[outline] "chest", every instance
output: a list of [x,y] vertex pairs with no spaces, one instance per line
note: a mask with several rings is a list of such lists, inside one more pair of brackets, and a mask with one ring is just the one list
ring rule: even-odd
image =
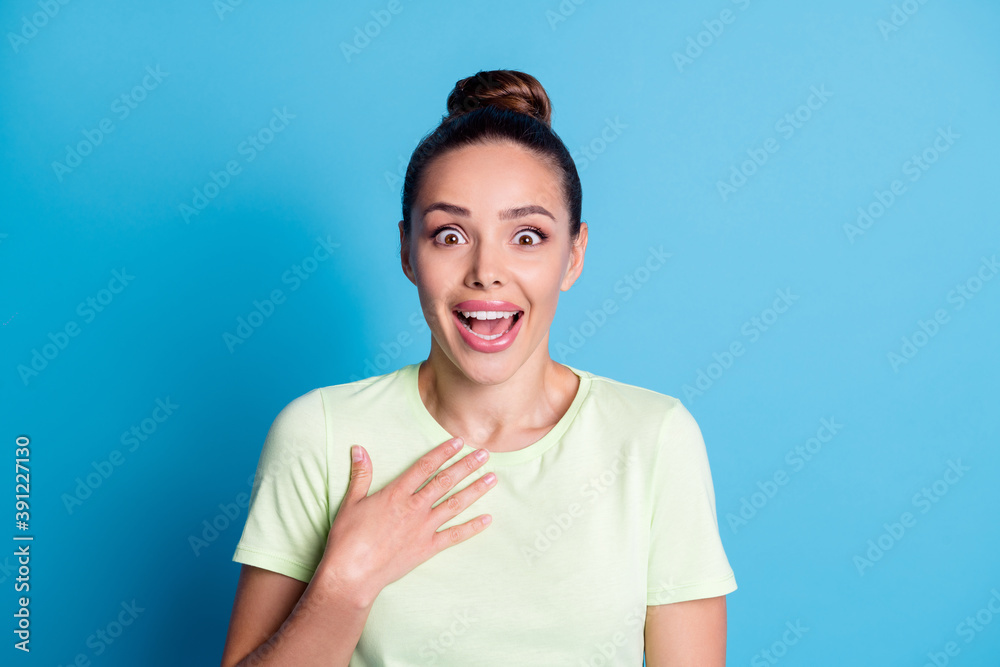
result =
[[[642,470],[626,457],[561,468],[562,475],[548,476],[544,485],[531,473],[512,474],[497,468],[498,486],[442,527],[458,524],[486,512],[494,517],[487,530],[441,552],[383,590],[375,602],[358,646],[359,664],[493,665],[612,664],[641,664],[648,563],[648,519],[643,502]],[[608,659],[609,651],[618,657],[605,663],[596,657]],[[366,655],[371,662],[359,662]]]

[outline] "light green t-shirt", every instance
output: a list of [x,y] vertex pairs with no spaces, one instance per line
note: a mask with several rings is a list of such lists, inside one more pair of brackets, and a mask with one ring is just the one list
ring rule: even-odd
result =
[[[440,552],[382,590],[375,600],[350,666],[478,665],[483,666],[642,665],[646,606],[725,595],[738,587],[719,536],[713,486],[703,436],[694,418],[677,398],[566,366],[581,378],[577,394],[565,415],[540,440],[521,450],[497,453],[444,496],[452,495],[492,470],[499,478],[495,487],[441,527],[446,528],[487,513],[494,519],[484,531]],[[384,487],[433,447],[453,437],[429,413],[418,395],[418,363],[384,375],[312,390],[289,403],[274,420],[263,445],[245,527],[232,559],[309,582],[323,554],[330,528],[348,486],[351,444],[362,444],[374,464],[370,494]],[[442,469],[474,450],[467,444]]]

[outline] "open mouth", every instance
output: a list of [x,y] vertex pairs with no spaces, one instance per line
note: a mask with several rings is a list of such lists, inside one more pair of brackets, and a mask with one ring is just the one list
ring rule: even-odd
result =
[[466,329],[482,340],[495,340],[510,331],[523,314],[523,311],[461,311],[455,310],[455,314]]

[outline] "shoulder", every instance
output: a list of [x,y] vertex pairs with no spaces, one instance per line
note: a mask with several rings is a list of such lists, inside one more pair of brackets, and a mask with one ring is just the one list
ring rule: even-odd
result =
[[264,464],[266,474],[275,475],[275,471],[304,466],[313,474],[318,474],[328,469],[329,444],[332,426],[353,417],[364,419],[362,405],[378,405],[382,402],[373,393],[389,391],[391,386],[399,385],[393,380],[398,377],[399,371],[356,381],[314,388],[294,398],[282,407],[272,422],[264,442],[261,459]]
[[403,401],[409,388],[409,381],[416,370],[417,364],[410,364],[386,373],[354,381],[326,386],[314,390],[318,395],[317,401],[321,403],[329,416],[336,414],[344,416],[354,416],[369,410],[384,408],[394,401]]
[[570,367],[575,371],[588,379],[590,386],[588,398],[594,403],[619,410],[626,414],[659,420],[674,412],[687,412],[679,399],[671,395],[590,372]]
[[290,435],[312,431],[317,426],[321,426],[325,421],[325,412],[321,388],[315,388],[293,399],[282,408],[274,419],[270,429],[269,435],[277,434]]
[[315,388],[293,399],[282,408],[275,419],[272,428],[290,429],[297,426],[307,428],[316,426],[336,415],[346,415],[355,414],[366,406],[370,407],[380,405],[389,395],[400,396],[405,390],[404,382],[405,374],[411,370],[409,365],[387,373],[359,380]]
[[589,378],[590,386],[587,399],[587,410],[594,421],[589,425],[610,424],[633,439],[639,439],[646,443],[647,453],[655,457],[662,455],[676,456],[680,451],[689,455],[698,453],[704,447],[702,433],[695,418],[679,398],[662,392],[587,372],[573,369]]

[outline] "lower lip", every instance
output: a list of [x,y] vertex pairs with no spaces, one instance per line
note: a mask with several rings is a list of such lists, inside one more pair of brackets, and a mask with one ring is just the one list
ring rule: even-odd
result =
[[524,317],[523,313],[519,316],[517,321],[506,333],[499,337],[491,340],[485,340],[479,337],[474,333],[468,330],[462,322],[458,313],[453,310],[453,318],[458,328],[459,332],[469,347],[477,351],[486,353],[499,352],[509,347],[513,342],[517,335],[523,321]]

